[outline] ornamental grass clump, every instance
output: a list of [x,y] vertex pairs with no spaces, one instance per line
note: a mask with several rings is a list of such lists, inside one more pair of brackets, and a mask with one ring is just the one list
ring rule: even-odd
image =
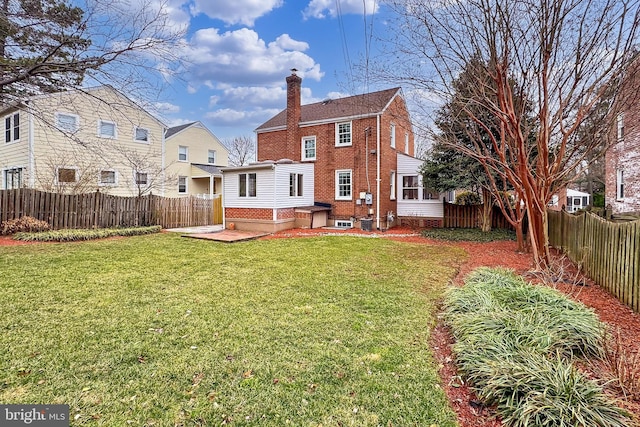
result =
[[464,287],[452,289],[445,298],[445,320],[452,329],[456,342],[454,349],[460,371],[488,405],[494,405],[506,426],[573,426],[578,425],[603,426],[626,426],[628,420],[625,413],[603,393],[601,387],[581,374],[572,363],[575,358],[603,356],[602,342],[603,326],[592,311],[552,289],[530,285],[510,270],[481,268],[469,275]]
[[161,231],[161,226],[156,226],[119,228],[91,229],[67,229],[57,230],[35,233],[18,233],[13,236],[14,240],[37,242],[45,242],[54,241],[63,242],[91,240],[117,236],[129,236],[142,235],[156,233]]

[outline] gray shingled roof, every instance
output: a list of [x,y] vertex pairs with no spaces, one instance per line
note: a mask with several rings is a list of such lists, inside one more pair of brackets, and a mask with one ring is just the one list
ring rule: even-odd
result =
[[165,138],[168,138],[188,127],[196,123],[197,122],[193,122],[185,124],[169,128],[167,130],[165,134]]
[[[305,123],[339,118],[381,113],[388,104],[400,90],[400,88],[393,88],[375,92],[314,103],[301,106],[301,123]],[[286,126],[286,109],[285,109],[258,127],[256,131]]]

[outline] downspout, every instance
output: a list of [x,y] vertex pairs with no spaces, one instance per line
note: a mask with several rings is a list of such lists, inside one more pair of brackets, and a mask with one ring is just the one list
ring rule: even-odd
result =
[[376,168],[376,228],[380,231],[380,192],[381,180],[380,176],[381,162],[381,154],[380,150],[381,146],[380,133],[380,115],[378,114],[376,118],[377,120],[377,130],[376,134],[377,136],[376,163],[377,161]]
[[[275,163],[271,165],[273,172],[273,186],[274,190],[273,209],[273,218],[274,224],[277,224],[277,217],[278,207],[277,202],[278,198],[277,191],[278,188],[277,183],[277,174],[276,165]],[[257,178],[256,180],[256,188],[257,186]],[[256,194],[257,192],[257,187],[256,189]]]
[[29,174],[29,188],[35,188],[35,158],[34,151],[35,147],[34,134],[34,119],[32,110],[29,107],[28,117],[29,117],[28,124],[29,122],[28,152]]
[[161,187],[160,192],[163,197],[165,193],[166,177],[165,163],[166,161],[165,156],[166,158],[166,147],[165,134],[168,129],[162,128],[161,145]]
[[[225,199],[221,194],[222,200],[221,206],[222,212],[222,220],[223,230],[226,229],[226,225],[225,206]],[[221,193],[224,194],[224,171],[221,171],[221,182],[222,188]]]

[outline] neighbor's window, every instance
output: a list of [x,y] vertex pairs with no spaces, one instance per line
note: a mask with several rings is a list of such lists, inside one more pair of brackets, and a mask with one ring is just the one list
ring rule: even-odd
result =
[[403,185],[402,192],[404,200],[418,200],[419,183],[419,179],[418,175],[411,175],[409,176],[403,176]]
[[214,150],[208,150],[208,155],[207,162],[210,164],[215,164],[216,160],[216,151]]
[[179,176],[178,179],[178,193],[182,194],[186,194],[187,192],[187,177],[183,176]]
[[70,132],[74,132],[78,130],[79,124],[79,117],[76,115],[64,113],[56,113],[56,124],[57,128],[63,131]]
[[347,146],[352,145],[351,128],[351,122],[345,122],[341,123],[336,123],[336,146]]
[[622,170],[617,170],[616,179],[616,184],[617,192],[616,196],[617,200],[623,200],[625,196],[624,195],[624,171]]
[[187,161],[188,159],[188,148],[185,146],[179,146],[178,160],[181,161]]
[[302,160],[316,160],[316,136],[310,136],[302,138]]
[[290,197],[299,197],[303,196],[303,174],[290,173]]
[[337,170],[335,174],[336,174],[336,181],[335,196],[336,200],[352,200],[352,170]]
[[100,177],[99,184],[104,185],[115,185],[116,183],[116,172],[112,170],[104,170],[100,172]]
[[409,134],[407,133],[405,133],[404,151],[405,154],[409,154]]
[[137,142],[149,142],[149,130],[145,128],[140,127],[136,127],[134,131],[134,140]]
[[19,140],[20,136],[20,117],[18,112],[13,114],[5,117],[5,142],[8,143],[13,142]]
[[391,171],[390,176],[390,199],[395,201],[396,197],[396,171]]
[[22,184],[23,168],[11,168],[13,169],[8,169],[4,171],[4,189],[14,189],[21,188]]
[[99,120],[98,128],[99,134],[100,137],[107,138],[116,138],[116,124],[113,122],[101,120]]
[[77,173],[76,169],[72,168],[58,168],[57,171],[57,182],[60,183],[73,183],[77,181]]
[[135,175],[135,181],[136,185],[147,185],[148,183],[148,173],[144,172],[136,172]]
[[391,124],[390,127],[390,146],[393,148],[397,147],[396,146],[396,129],[395,124]]
[[256,173],[245,173],[243,174],[239,174],[239,197],[256,197]]
[[616,118],[617,130],[617,139],[619,140],[623,139],[624,135],[624,113],[619,113]]

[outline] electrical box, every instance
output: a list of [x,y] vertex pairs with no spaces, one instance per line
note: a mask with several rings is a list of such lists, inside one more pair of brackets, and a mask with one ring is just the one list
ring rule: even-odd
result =
[[365,192],[360,192],[359,196],[359,200],[360,199],[364,200],[366,196],[367,193]]
[[365,204],[370,205],[374,204],[373,203],[373,197],[372,193],[365,193]]
[[356,205],[362,205],[362,200],[360,199],[356,199]]

